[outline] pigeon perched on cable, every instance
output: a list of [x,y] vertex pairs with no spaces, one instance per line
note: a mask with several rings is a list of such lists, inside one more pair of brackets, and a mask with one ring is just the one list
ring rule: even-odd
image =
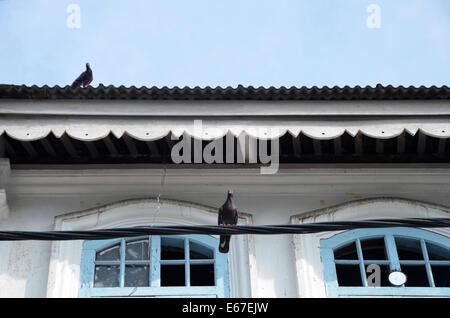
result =
[[[237,209],[234,203],[233,196],[233,192],[228,191],[227,199],[223,205],[219,208],[218,219],[218,225],[223,226],[236,225],[238,220],[238,214]],[[231,235],[220,235],[219,251],[222,253],[228,253],[229,249],[229,245],[231,237]]]
[[86,63],[86,70],[82,73],[80,75],[72,84],[72,86],[73,88],[80,87],[80,86],[84,88],[85,87],[91,83],[93,79],[93,74],[91,69],[89,63]]

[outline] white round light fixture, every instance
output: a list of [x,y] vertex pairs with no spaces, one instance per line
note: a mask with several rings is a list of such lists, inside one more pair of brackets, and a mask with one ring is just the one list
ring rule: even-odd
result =
[[390,273],[388,277],[390,283],[395,286],[400,286],[406,283],[407,279],[407,276],[403,273],[399,271],[394,271]]

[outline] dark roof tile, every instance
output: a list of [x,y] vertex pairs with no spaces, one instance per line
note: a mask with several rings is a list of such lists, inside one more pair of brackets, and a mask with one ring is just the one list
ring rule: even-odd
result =
[[450,88],[446,86],[438,87],[434,86],[428,87],[404,87],[383,86],[379,84],[375,87],[368,86],[364,87],[357,86],[353,87],[346,86],[342,87],[335,86],[331,88],[325,86],[320,88],[315,86],[311,88],[304,87],[276,88],[272,86],[268,88],[262,87],[255,88],[251,86],[247,87],[240,85],[236,88],[228,87],[224,88],[220,87],[213,88],[209,87],[203,88],[197,86],[193,88],[187,87],[180,88],[176,87],[171,88],[145,87],[105,86],[101,84],[96,87],[89,86],[85,88],[73,88],[69,86],[62,87],[58,86],[50,87],[46,85],[42,87],[35,86],[0,85],[0,99],[101,99],[114,100],[118,99],[129,100],[411,100],[450,99]]

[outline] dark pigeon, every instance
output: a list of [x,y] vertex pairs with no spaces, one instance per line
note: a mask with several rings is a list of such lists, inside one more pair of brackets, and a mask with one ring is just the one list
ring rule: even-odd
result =
[[[233,197],[233,193],[229,190],[226,202],[219,208],[218,219],[218,225],[223,226],[236,225],[238,220],[238,214],[237,209],[234,203]],[[231,237],[231,235],[220,235],[219,251],[222,253],[228,253],[229,249],[229,245]]]
[[84,88],[92,82],[93,78],[92,70],[91,69],[89,63],[86,63],[86,71],[85,71],[73,82],[72,86],[73,88],[80,87],[80,86]]

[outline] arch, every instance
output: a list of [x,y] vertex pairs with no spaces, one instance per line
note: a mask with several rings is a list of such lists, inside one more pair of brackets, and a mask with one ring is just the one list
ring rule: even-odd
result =
[[[445,281],[447,280],[440,271],[441,266],[450,266],[450,260],[435,260],[429,259],[430,245],[438,246],[450,253],[450,238],[430,231],[416,228],[396,227],[392,228],[359,229],[347,231],[341,233],[320,241],[322,261],[324,268],[324,278],[328,297],[349,296],[440,296],[450,297],[450,287]],[[416,272],[418,267],[424,271],[419,276],[422,284],[409,284],[399,287],[393,287],[388,284],[381,285],[377,288],[367,287],[366,275],[366,265],[377,264],[389,271],[401,271],[406,273],[414,267]],[[379,261],[364,257],[366,250],[362,244],[373,239],[382,239],[381,245],[387,256],[375,259]],[[346,275],[343,271],[340,277],[337,269],[339,265],[343,269],[354,265],[354,273],[360,274],[362,280],[357,284],[345,284],[339,287],[338,280]],[[407,239],[418,245],[412,249],[421,257],[411,259],[400,257],[400,248],[398,239]],[[336,251],[352,243],[358,255],[356,260],[343,260],[334,258]],[[387,273],[383,273],[384,279],[387,284]],[[411,278],[418,275],[411,274]]]
[[329,247],[334,249],[338,249],[354,241],[355,238],[366,239],[379,238],[386,234],[391,234],[399,237],[403,237],[407,238],[412,237],[422,238],[426,241],[445,247],[449,246],[449,240],[450,238],[440,234],[426,230],[416,228],[395,227],[391,228],[377,228],[375,234],[374,233],[373,229],[358,229],[346,231],[335,235],[327,239],[321,240],[321,245],[325,247]]
[[[149,225],[192,225],[217,224],[217,209],[189,202],[175,200],[151,198],[143,198],[120,201],[94,208],[60,215],[55,217],[54,230],[82,230]],[[77,297],[80,280],[80,267],[83,241],[79,240],[72,241],[56,241],[52,243],[47,290],[47,297]],[[251,297],[251,279],[256,276],[254,262],[254,247],[251,236],[237,235],[231,242],[229,255],[230,297]],[[251,224],[252,220],[250,215],[240,212],[238,224]]]
[[[331,221],[359,220],[383,218],[406,218],[421,217],[425,218],[438,217],[450,217],[450,208],[431,203],[401,198],[379,197],[352,201],[326,208],[312,211],[296,215],[291,217],[291,223],[296,224]],[[343,232],[337,231],[335,232],[324,232],[306,235],[294,235],[294,247],[295,251],[298,292],[298,297],[327,297],[325,285],[324,269],[320,247],[322,240],[328,239]],[[446,237],[450,236],[450,228],[434,228],[427,231]]]
[[[145,236],[104,240],[93,240],[85,241],[83,245],[81,280],[79,297],[125,297],[130,295],[144,297],[182,297],[186,296],[207,297],[229,297],[228,256],[218,252],[218,239],[208,235],[190,235],[150,236]],[[115,274],[107,278],[115,277],[114,284],[107,286],[96,286],[97,265],[101,268],[116,268]],[[147,252],[142,254],[140,258],[127,259],[127,252],[128,244],[136,241],[146,243]],[[130,278],[126,272],[127,266],[140,267],[139,280],[142,286],[127,283],[127,277]],[[112,259],[102,260],[98,258],[99,253],[112,247],[117,247],[118,254]],[[194,247],[200,245],[212,253],[204,257],[196,258],[191,258]],[[180,247],[181,255],[165,258],[163,251],[170,246]],[[200,283],[198,266],[208,267],[212,274]],[[177,274],[183,273],[174,281],[174,272],[164,274],[163,268],[174,268],[175,264],[178,268]],[[166,239],[166,245],[162,242]],[[201,277],[205,278],[203,273]]]
[[[379,218],[414,217],[450,217],[450,208],[432,203],[409,199],[393,197],[375,197],[365,199],[355,200],[329,207],[295,215],[290,219],[304,220],[299,223],[314,222],[320,222],[319,220],[331,220],[336,221],[354,216],[356,220]],[[404,209],[411,209],[408,216],[404,216]],[[377,209],[375,214],[373,209]]]

